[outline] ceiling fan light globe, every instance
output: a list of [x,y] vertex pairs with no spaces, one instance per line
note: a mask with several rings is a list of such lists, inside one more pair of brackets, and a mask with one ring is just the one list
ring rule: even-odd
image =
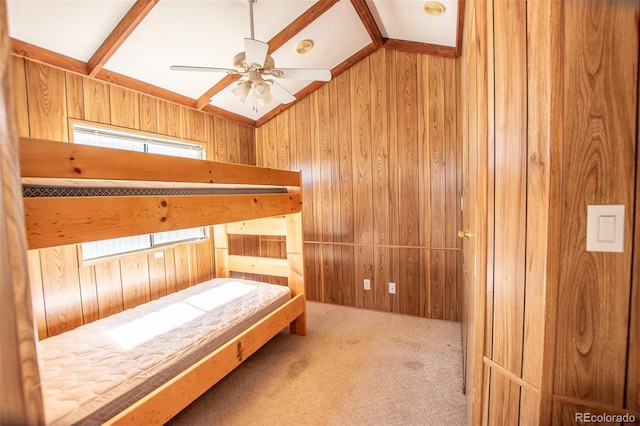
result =
[[253,83],[253,95],[256,99],[261,100],[267,99],[271,97],[270,88],[268,84],[267,84],[263,81],[258,81]]
[[249,93],[250,93],[251,89],[251,84],[246,81],[239,84],[234,88],[231,91],[237,98],[243,102],[245,102]]

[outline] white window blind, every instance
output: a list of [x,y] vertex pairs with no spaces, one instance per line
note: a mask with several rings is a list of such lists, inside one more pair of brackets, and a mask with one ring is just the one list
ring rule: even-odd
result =
[[[198,159],[204,159],[204,153],[201,145],[177,142],[163,139],[90,126],[83,124],[75,123],[73,126],[74,142],[79,144],[106,147],[127,150]],[[204,227],[118,238],[86,243],[82,244],[83,261],[88,261],[125,254],[170,244],[200,240],[206,237],[206,232]]]

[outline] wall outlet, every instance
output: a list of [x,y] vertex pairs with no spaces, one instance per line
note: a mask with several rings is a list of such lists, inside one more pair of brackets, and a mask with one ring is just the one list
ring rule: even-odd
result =
[[364,279],[364,290],[371,290],[371,284],[370,279]]
[[392,282],[389,282],[389,293],[392,294],[396,294],[396,283]]

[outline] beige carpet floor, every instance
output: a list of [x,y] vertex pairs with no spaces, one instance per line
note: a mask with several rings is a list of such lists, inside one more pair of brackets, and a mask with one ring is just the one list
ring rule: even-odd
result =
[[308,301],[308,335],[304,337],[291,335],[283,331],[224,379],[175,417],[169,424],[176,425],[440,425],[466,425],[465,402],[462,385],[461,324],[364,310]]

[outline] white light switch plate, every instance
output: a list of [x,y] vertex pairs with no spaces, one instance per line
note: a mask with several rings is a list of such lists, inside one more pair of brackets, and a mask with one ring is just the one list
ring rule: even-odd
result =
[[625,205],[589,205],[587,208],[587,251],[600,252],[622,252],[624,243],[624,219]]

